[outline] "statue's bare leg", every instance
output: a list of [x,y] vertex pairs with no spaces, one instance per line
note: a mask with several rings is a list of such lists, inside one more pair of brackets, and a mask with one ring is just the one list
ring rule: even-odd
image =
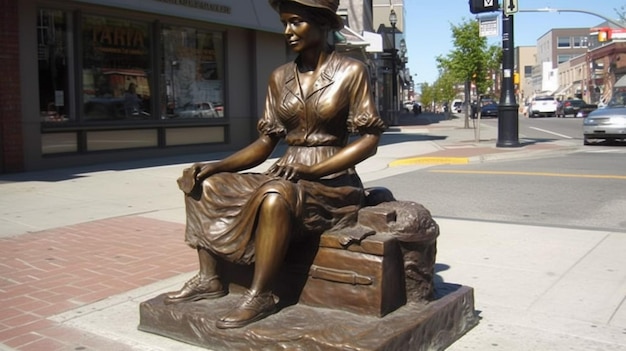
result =
[[255,236],[255,263],[254,276],[250,289],[244,295],[236,307],[215,323],[220,328],[238,328],[263,318],[275,312],[276,308],[275,298],[271,291],[271,286],[279,271],[284,260],[289,244],[293,221],[291,210],[282,196],[276,193],[269,193],[266,197],[260,207],[258,221]]
[[164,303],[171,304],[187,301],[196,301],[202,299],[208,299],[221,297],[227,294],[217,274],[217,260],[210,252],[202,248],[197,248],[200,268],[198,274],[184,284],[183,288],[178,291],[168,293],[164,299]]

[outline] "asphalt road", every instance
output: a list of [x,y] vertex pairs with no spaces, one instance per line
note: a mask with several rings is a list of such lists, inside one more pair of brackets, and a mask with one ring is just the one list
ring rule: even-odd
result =
[[398,198],[409,198],[422,204],[436,217],[507,222],[511,223],[619,231],[626,232],[626,146],[581,146],[580,151],[547,158],[501,161],[463,165],[439,165],[388,178],[377,180],[374,185],[389,187]]

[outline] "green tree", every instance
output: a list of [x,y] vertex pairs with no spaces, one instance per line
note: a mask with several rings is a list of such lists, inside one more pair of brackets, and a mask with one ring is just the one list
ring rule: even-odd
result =
[[[465,101],[470,102],[470,93],[469,89],[472,82],[476,84],[478,94],[480,95],[486,92],[493,84],[490,73],[498,71],[502,56],[501,49],[496,46],[492,45],[488,47],[486,38],[479,35],[479,23],[475,20],[465,20],[458,25],[451,24],[454,49],[445,56],[437,56],[439,68],[449,73],[454,80],[465,85]],[[469,112],[466,108],[465,115],[465,128],[469,128]]]
[[440,75],[437,80],[434,84],[434,88],[436,92],[437,100],[438,103],[447,103],[449,107],[447,113],[447,118],[450,113],[450,104],[452,100],[456,97],[456,91],[455,86],[457,82],[454,77],[449,71],[445,70]]
[[433,103],[435,98],[434,93],[434,89],[429,83],[425,82],[421,84],[421,100],[422,106],[425,110],[429,110]]

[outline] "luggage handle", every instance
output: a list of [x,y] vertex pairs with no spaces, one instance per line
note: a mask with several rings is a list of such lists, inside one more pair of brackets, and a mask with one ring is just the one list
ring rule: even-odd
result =
[[335,282],[356,285],[372,285],[373,283],[372,278],[367,276],[361,275],[355,272],[351,271],[334,269],[325,267],[321,267],[314,265],[312,265],[309,274],[312,278],[325,280]]

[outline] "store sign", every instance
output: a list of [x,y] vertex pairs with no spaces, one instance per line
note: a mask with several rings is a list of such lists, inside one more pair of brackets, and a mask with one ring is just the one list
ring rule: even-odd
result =
[[198,9],[221,13],[227,14],[231,14],[231,7],[224,5],[210,3],[206,1],[200,0],[155,0],[157,1],[170,4],[188,7]]
[[141,55],[145,54],[145,34],[143,31],[135,29],[131,27],[103,26],[93,28],[93,40],[94,46],[105,52]]

